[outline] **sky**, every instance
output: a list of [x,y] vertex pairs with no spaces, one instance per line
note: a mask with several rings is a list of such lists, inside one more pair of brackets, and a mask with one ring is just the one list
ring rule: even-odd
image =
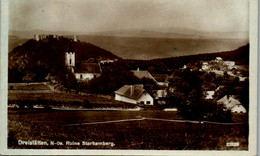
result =
[[16,30],[32,30],[37,29],[41,30],[58,31],[87,32],[96,32],[123,29],[138,29],[161,28],[170,28],[175,27],[188,28],[200,31],[213,32],[225,32],[248,31],[249,27],[249,0],[9,0],[9,29]]

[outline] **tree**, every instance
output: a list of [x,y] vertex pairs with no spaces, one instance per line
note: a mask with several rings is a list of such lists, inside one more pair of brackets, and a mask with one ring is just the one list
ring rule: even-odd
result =
[[30,71],[27,71],[25,75],[23,76],[22,80],[27,83],[29,83],[33,81],[35,76],[35,74]]
[[173,79],[172,80],[171,85],[175,87],[176,88],[174,93],[170,93],[170,96],[174,96],[170,99],[174,99],[175,100],[171,102],[178,102],[177,106],[178,110],[178,113],[182,115],[184,117],[182,118],[191,119],[196,119],[201,120],[204,115],[206,111],[205,108],[205,104],[203,100],[204,99],[204,95],[202,89],[202,87],[201,72],[197,71],[191,71],[188,68],[181,73],[176,72],[175,78]]

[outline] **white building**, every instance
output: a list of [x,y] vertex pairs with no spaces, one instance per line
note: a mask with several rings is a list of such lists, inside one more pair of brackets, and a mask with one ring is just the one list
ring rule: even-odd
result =
[[90,59],[87,61],[82,61],[79,66],[79,67],[75,69],[75,73],[74,74],[77,80],[82,81],[88,81],[95,78],[99,77],[101,74],[101,69],[100,64],[94,61],[94,59]]
[[108,59],[106,60],[101,60],[100,63],[103,64],[107,64],[115,62],[113,61],[115,60]]
[[209,67],[208,62],[203,62],[201,69],[204,70],[209,70]]
[[223,104],[223,105],[227,110],[231,110],[231,112],[236,113],[246,113],[246,110],[242,104],[238,100],[233,97],[235,96],[229,96],[227,95],[223,97],[216,102],[219,104]]
[[233,68],[237,68],[235,66],[235,62],[233,61],[225,61],[224,60],[223,65],[227,66],[228,70],[231,70]]
[[206,91],[206,95],[205,99],[208,100],[214,99],[213,98],[213,97],[215,93],[215,91]]
[[246,110],[243,105],[239,104],[237,105],[235,105],[231,110],[231,112],[236,113],[246,113]]
[[219,62],[224,60],[220,57],[216,57],[215,62]]
[[129,103],[136,104],[140,104],[153,105],[153,98],[149,95],[145,89],[144,89],[142,84],[138,84],[140,85],[125,85],[116,91],[115,92],[115,100]]

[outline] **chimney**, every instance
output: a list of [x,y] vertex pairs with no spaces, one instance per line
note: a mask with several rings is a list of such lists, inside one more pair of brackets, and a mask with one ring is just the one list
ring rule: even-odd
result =
[[130,96],[133,95],[134,91],[133,85],[130,85]]

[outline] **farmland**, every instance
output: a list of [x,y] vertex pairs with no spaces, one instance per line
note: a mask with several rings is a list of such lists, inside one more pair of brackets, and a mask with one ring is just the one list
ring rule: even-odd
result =
[[[182,119],[175,112],[151,111],[68,111],[46,110],[35,110],[31,111],[25,110],[16,110],[10,109],[8,112],[9,148],[37,148],[78,149],[147,149],[170,150],[244,150],[248,150],[248,124],[234,124],[230,125],[226,124],[216,124],[208,123],[204,125],[196,123],[175,122],[171,121],[151,120],[154,119]],[[36,145],[28,146],[18,145],[16,140],[33,140],[48,141],[56,141],[63,142],[64,146],[42,146]],[[83,146],[82,144],[77,146],[69,145],[64,144],[66,141],[83,142],[81,141],[92,142],[113,142],[115,146]],[[227,147],[226,142],[239,142],[239,147]],[[101,123],[105,121],[119,121],[120,122]],[[126,121],[129,119],[134,119],[132,120]]]

